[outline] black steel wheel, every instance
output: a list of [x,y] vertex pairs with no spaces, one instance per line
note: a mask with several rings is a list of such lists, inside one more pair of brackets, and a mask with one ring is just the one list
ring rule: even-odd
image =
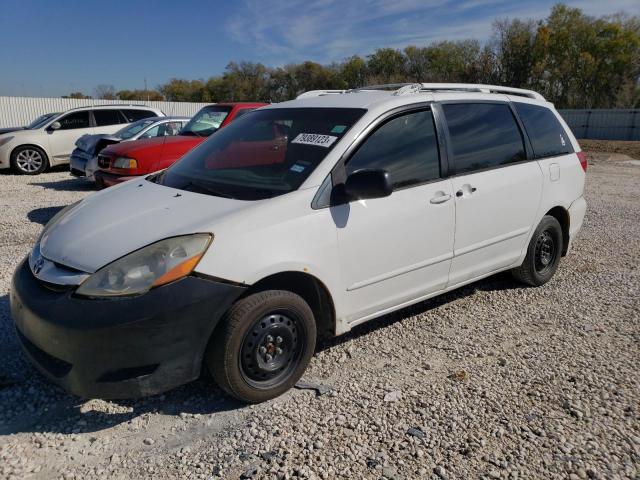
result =
[[298,319],[289,312],[274,312],[256,320],[245,336],[242,346],[241,365],[241,371],[248,384],[261,388],[276,385],[291,374],[300,358],[304,342],[305,330],[300,327]]
[[221,324],[216,328],[205,355],[205,362],[214,379],[223,390],[242,401],[256,403],[276,397],[288,390],[299,380],[313,355],[316,339],[316,327],[313,314],[307,303],[299,296],[291,292],[279,290],[270,290],[249,295],[234,304]]
[[539,234],[536,240],[535,251],[535,257],[534,257],[536,272],[543,275],[547,270],[553,267],[557,254],[557,250],[553,234],[548,228]]
[[550,280],[555,273],[558,267],[563,247],[563,240],[562,229],[557,219],[551,216],[545,216],[536,229],[531,239],[528,247],[526,256],[521,266],[512,271],[515,278],[522,282],[532,286],[540,286]]

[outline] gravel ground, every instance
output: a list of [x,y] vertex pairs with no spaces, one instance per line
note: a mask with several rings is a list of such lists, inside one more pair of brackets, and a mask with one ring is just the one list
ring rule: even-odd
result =
[[80,401],[47,382],[23,360],[10,329],[7,294],[11,273],[21,257],[27,253],[43,224],[60,207],[87,195],[90,190],[60,170],[34,178],[0,175],[0,409],[0,478],[152,478],[163,479],[316,478],[419,479],[490,478],[638,478],[640,474],[640,348],[640,313],[638,260],[640,256],[640,166],[619,157],[607,160],[597,155],[590,163],[586,195],[590,206],[586,222],[571,252],[550,284],[536,289],[519,287],[504,273],[375,321],[319,347],[304,380],[332,388],[328,393],[296,389],[273,401],[250,407],[229,400],[205,378],[165,394],[138,401]]

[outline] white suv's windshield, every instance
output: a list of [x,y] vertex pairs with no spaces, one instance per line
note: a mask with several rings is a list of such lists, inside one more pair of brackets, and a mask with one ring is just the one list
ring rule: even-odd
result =
[[281,195],[297,189],[339,140],[364,113],[363,109],[323,108],[275,108],[277,109],[256,110],[233,122],[199,146],[189,152],[179,161],[152,180],[170,187],[218,196],[246,200],[257,200]]
[[186,125],[180,133],[182,135],[208,136],[220,128],[221,125],[231,111],[231,106],[214,106],[205,107],[198,111]]
[[31,123],[25,128],[29,129],[34,129],[38,128],[46,123],[51,118],[60,114],[60,112],[53,112],[55,113],[50,113],[44,114],[38,117]]
[[143,130],[157,121],[157,117],[152,117],[137,121],[121,129],[114,134],[114,137],[124,140],[131,138]]

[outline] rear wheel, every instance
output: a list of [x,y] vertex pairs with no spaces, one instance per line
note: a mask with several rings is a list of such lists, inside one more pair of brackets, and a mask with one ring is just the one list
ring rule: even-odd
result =
[[555,273],[558,267],[563,247],[563,239],[561,226],[556,218],[551,216],[545,216],[536,229],[530,241],[525,259],[522,265],[512,271],[514,277],[522,282],[532,286],[540,286],[549,281]]
[[47,156],[43,150],[34,146],[29,145],[17,147],[11,154],[11,167],[15,173],[25,175],[36,175],[45,171],[48,165],[48,160]]
[[245,402],[258,403],[278,396],[293,386],[303,374],[314,352],[316,337],[315,321],[311,309],[301,297],[288,291],[270,290],[251,295],[237,302],[230,310],[223,323],[216,329],[205,356],[207,366],[218,385],[229,394]]

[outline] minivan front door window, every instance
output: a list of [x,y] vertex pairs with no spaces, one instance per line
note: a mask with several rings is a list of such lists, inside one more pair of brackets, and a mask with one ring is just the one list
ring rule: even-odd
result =
[[361,169],[379,169],[386,170],[390,175],[394,189],[420,184],[437,179],[440,175],[439,155],[433,116],[431,110],[424,110],[405,114],[392,118],[376,129],[358,149],[345,166],[347,175]]

